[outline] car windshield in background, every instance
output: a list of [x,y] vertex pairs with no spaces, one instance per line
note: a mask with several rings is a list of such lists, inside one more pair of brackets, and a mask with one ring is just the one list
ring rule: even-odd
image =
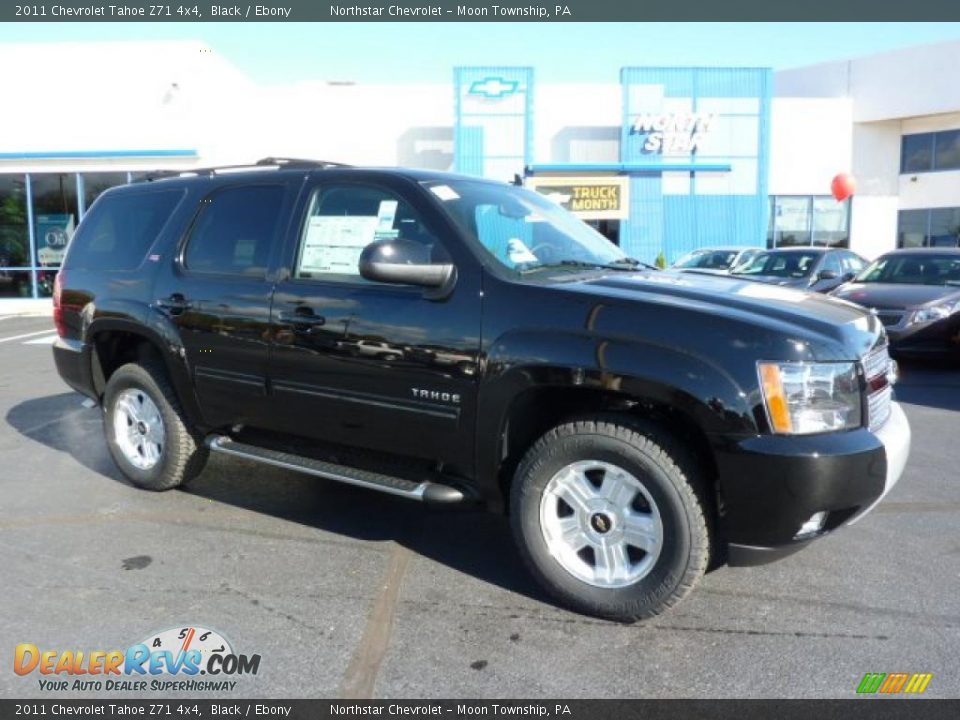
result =
[[732,265],[738,254],[738,251],[716,251],[702,250],[692,252],[682,258],[673,265],[673,268],[681,269],[707,269],[726,270]]
[[732,270],[731,274],[739,276],[766,276],[788,278],[801,278],[809,275],[821,254],[790,251],[791,252],[768,252],[759,254],[749,261]]
[[857,276],[856,282],[933,285],[960,285],[960,254],[896,254],[883,256],[872,263]]
[[602,235],[558,205],[535,192],[515,186],[479,181],[458,180],[423,183],[440,201],[447,213],[494,258],[506,268],[522,272],[555,267],[621,267],[628,270],[635,265],[621,250]]

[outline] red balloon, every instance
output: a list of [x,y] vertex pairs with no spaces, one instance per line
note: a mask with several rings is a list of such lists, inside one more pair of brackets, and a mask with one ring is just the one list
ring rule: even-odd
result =
[[834,197],[839,203],[853,196],[856,191],[856,181],[854,177],[847,173],[839,173],[833,179],[831,183],[831,190]]

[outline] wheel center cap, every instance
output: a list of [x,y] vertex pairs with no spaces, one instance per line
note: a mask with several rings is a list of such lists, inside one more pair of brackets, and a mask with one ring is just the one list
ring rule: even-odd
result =
[[137,429],[138,431],[141,435],[145,435],[147,432],[147,428],[146,424],[142,421],[139,421],[137,425]]
[[612,524],[610,517],[603,513],[594,513],[590,519],[590,525],[597,533],[604,534],[610,531]]

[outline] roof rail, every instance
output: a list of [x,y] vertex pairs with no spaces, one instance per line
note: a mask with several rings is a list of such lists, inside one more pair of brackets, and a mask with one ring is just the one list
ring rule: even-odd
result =
[[309,168],[342,167],[351,167],[350,165],[343,163],[321,160],[295,158],[277,157],[270,156],[257,161],[256,165],[260,166],[267,165],[276,165],[282,167],[302,167]]
[[329,161],[276,157],[267,157],[259,160],[252,164],[227,165],[179,170],[162,170],[148,173],[142,177],[141,181],[151,181],[174,177],[212,176],[218,174],[224,174],[255,171],[269,169],[317,169],[341,167],[352,167],[346,164]]

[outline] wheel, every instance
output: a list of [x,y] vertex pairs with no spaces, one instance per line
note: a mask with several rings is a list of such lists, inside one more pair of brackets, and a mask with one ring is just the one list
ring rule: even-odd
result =
[[581,421],[558,426],[544,435],[527,452],[517,469],[511,489],[511,526],[523,559],[546,590],[562,603],[583,613],[630,622],[655,616],[683,599],[705,573],[709,554],[709,536],[704,509],[707,505],[698,495],[698,489],[678,465],[682,455],[654,425],[596,421]]
[[104,429],[108,447],[115,462],[127,478],[138,487],[156,491],[168,490],[178,486],[200,473],[206,461],[208,452],[189,429],[178,401],[161,366],[154,364],[131,364],[122,365],[111,375],[104,393]]

